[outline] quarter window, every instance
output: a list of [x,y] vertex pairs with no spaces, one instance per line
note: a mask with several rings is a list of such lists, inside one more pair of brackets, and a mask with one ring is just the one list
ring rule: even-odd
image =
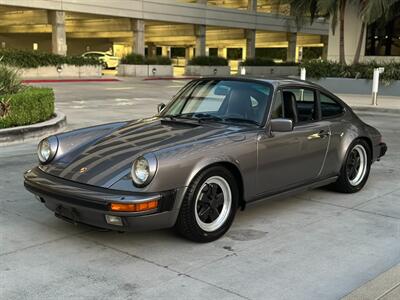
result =
[[320,93],[320,98],[321,114],[322,118],[329,118],[341,115],[343,111],[343,107],[340,104],[330,97],[322,93]]

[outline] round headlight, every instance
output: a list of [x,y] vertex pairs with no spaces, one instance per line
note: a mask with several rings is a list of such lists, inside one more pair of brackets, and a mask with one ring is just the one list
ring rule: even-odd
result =
[[155,155],[151,154],[147,154],[147,155],[137,158],[133,163],[131,173],[132,179],[135,185],[139,187],[142,187],[148,184],[152,179],[156,171],[157,165],[157,161]]
[[39,143],[37,152],[39,160],[42,164],[48,163],[55,157],[58,147],[58,139],[54,136],[53,136],[43,140]]

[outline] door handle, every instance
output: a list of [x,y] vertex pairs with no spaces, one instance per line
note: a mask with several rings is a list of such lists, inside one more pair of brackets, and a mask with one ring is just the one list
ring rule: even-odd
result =
[[307,137],[308,140],[319,139],[325,138],[331,135],[331,132],[329,131],[323,130],[317,133],[312,134]]
[[331,135],[331,131],[327,130],[324,130],[320,131],[318,135],[320,136],[320,138],[330,137],[329,136]]

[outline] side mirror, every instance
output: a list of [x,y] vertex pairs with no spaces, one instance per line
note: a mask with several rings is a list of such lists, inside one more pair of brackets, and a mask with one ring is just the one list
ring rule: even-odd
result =
[[290,119],[278,118],[276,119],[272,119],[270,122],[271,131],[274,132],[291,132],[293,129],[293,121]]
[[157,105],[157,107],[158,113],[159,113],[167,106],[163,103],[161,103]]

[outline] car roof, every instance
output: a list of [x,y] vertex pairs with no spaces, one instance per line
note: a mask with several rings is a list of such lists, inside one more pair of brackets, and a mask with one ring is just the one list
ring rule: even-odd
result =
[[219,76],[213,77],[203,77],[200,79],[209,79],[232,80],[255,81],[257,81],[267,83],[268,83],[276,87],[276,86],[289,85],[298,85],[307,86],[311,88],[321,88],[320,86],[312,82],[308,81],[301,80],[294,77],[286,77],[274,76],[272,75],[267,77],[257,76],[245,76],[239,75],[241,76],[233,76],[217,77]]

